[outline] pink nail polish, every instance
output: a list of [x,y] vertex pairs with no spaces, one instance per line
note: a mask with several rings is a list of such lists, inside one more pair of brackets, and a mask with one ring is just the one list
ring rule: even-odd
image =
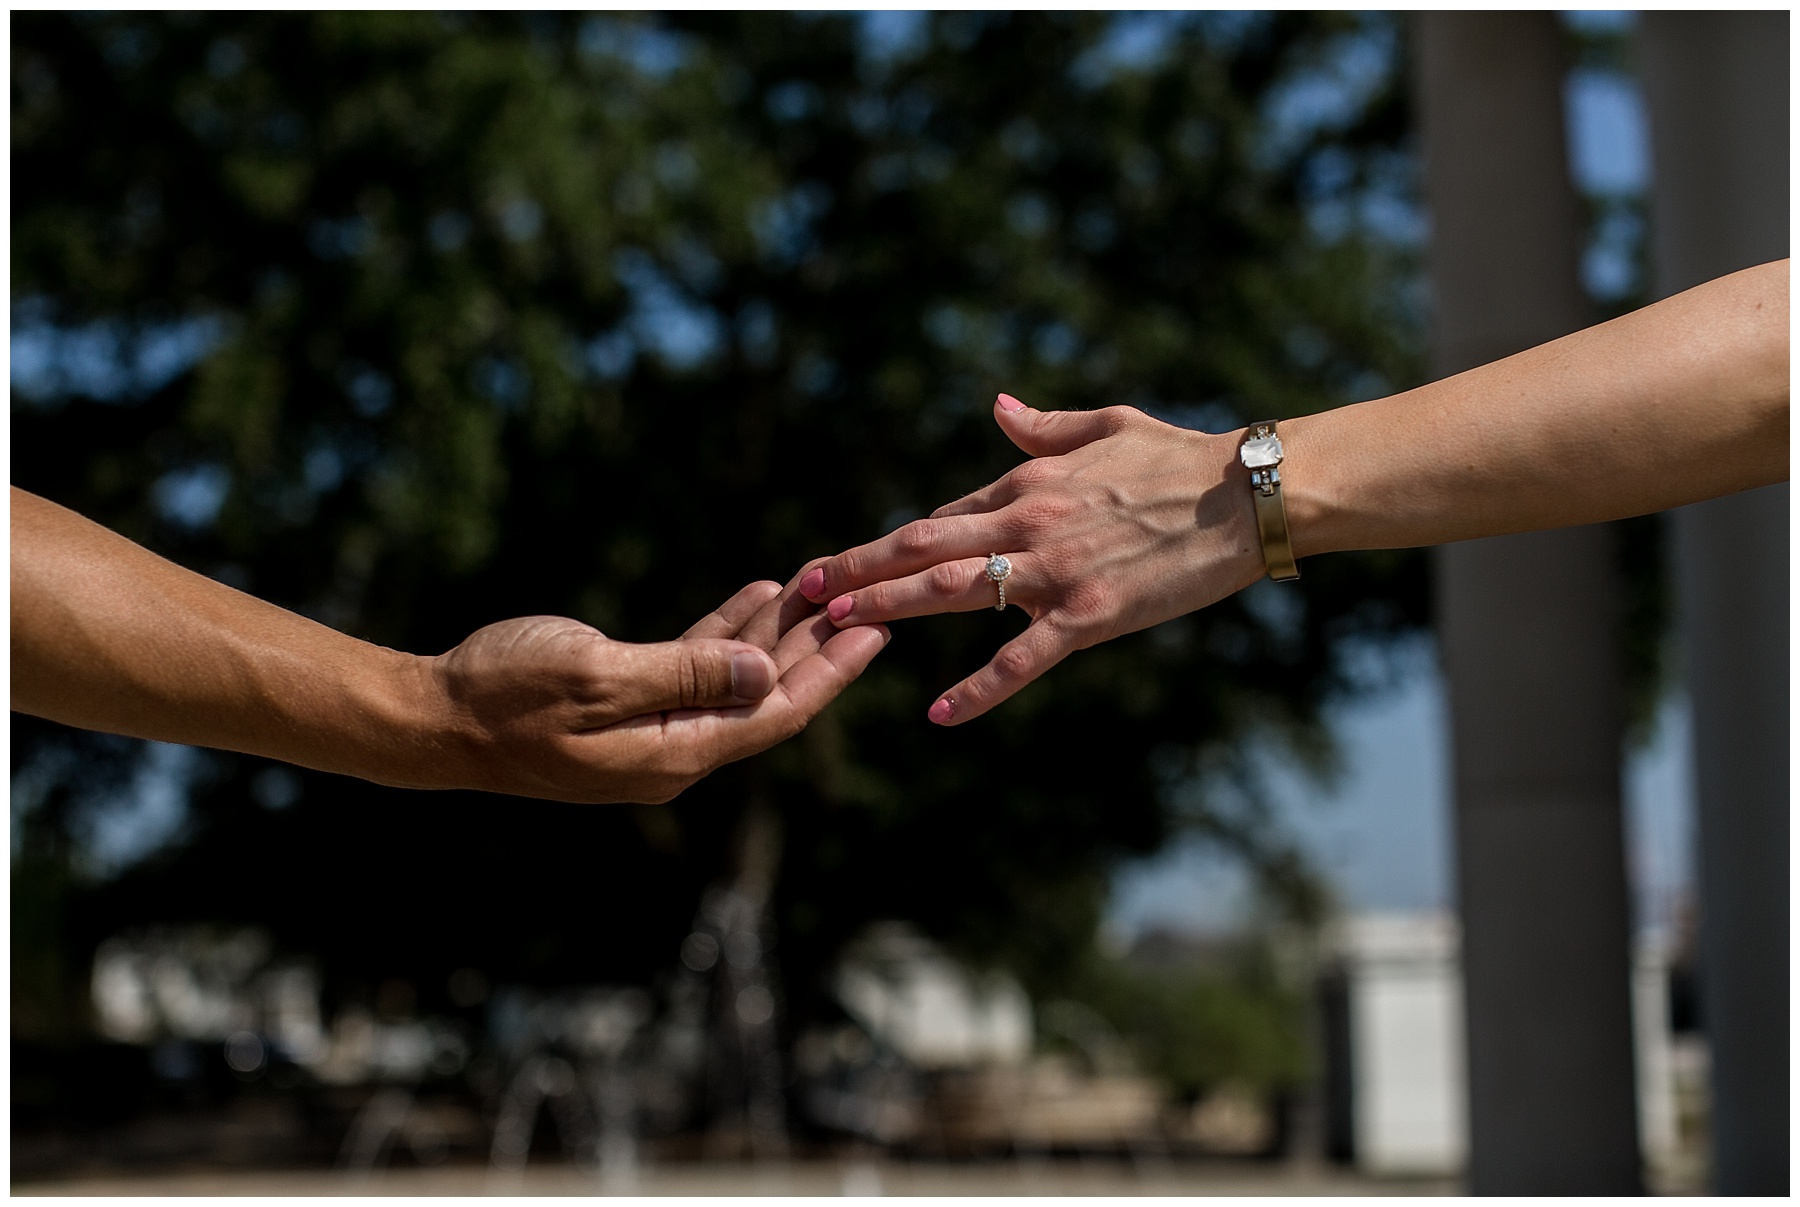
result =
[[1000,393],[997,399],[998,404],[1002,410],[1010,413],[1025,409],[1025,404],[1008,394]]
[[815,568],[807,573],[802,579],[799,586],[800,593],[807,598],[816,602],[824,587],[825,575],[822,568]]
[[954,703],[949,697],[938,699],[928,712],[928,719],[936,724],[945,724],[951,719],[955,711]]
[[835,622],[841,622],[850,614],[854,607],[855,601],[852,595],[842,595],[832,600],[827,609],[828,617]]

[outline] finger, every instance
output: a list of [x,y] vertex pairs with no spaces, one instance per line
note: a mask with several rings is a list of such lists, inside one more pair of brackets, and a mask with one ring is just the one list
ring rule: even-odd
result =
[[747,629],[746,639],[752,639],[747,633],[753,631],[757,644],[763,644],[762,638],[772,632],[769,642],[764,648],[772,648],[775,642],[797,624],[817,614],[818,605],[806,597],[802,590],[812,572],[830,559],[821,557],[808,562],[783,589],[777,598],[772,616],[759,615]]
[[780,672],[784,675],[793,666],[803,659],[817,653],[839,630],[822,610],[815,609],[811,615],[784,634],[771,654]]
[[[798,732],[863,671],[889,640],[889,631],[882,626],[864,626],[839,632],[820,616],[813,625],[799,626],[787,646],[804,652],[765,698],[750,704],[731,707],[705,707],[639,715],[571,737],[571,749],[578,759],[601,770],[603,779],[616,779],[620,766],[633,769],[643,799],[661,801],[725,763],[754,754]],[[606,799],[621,799],[610,785]]]
[[[781,593],[781,585],[765,580],[751,583],[740,590],[717,609],[698,621],[683,634],[683,639],[711,638],[716,639],[745,639],[742,633],[748,623]],[[763,644],[752,640],[751,644]]]
[[1116,406],[1093,411],[1037,411],[1007,394],[999,394],[994,406],[994,415],[1002,430],[1020,449],[1035,457],[1059,456],[1118,432],[1141,413],[1130,407]]
[[863,671],[889,640],[889,631],[880,626],[864,626],[839,632],[834,630],[824,644],[799,661],[783,677],[775,693],[754,707],[725,710],[700,710],[670,714],[663,728],[663,737],[678,763],[706,770],[758,752],[798,732]]
[[670,718],[670,736],[699,744],[710,767],[752,755],[796,734],[861,674],[891,638],[883,626],[861,626],[833,633],[818,650],[800,660],[786,672],[770,697],[754,708],[689,714]]
[[738,639],[767,650],[772,650],[780,637],[779,618],[784,600],[779,592],[755,613],[734,636]]
[[868,586],[836,597],[826,606],[825,615],[836,626],[874,623],[942,613],[974,611],[995,606],[1000,601],[996,584],[986,576],[986,557],[978,557],[940,563],[920,573]]
[[815,716],[863,672],[874,658],[890,641],[891,633],[884,625],[868,625],[835,632],[822,644],[817,652],[799,661],[783,675],[775,694],[786,699],[801,727]]
[[933,519],[951,516],[979,514],[998,510],[1012,502],[1018,497],[1018,487],[1008,474],[984,487],[948,504],[941,506],[930,514]]
[[607,664],[600,668],[602,692],[611,720],[672,709],[740,706],[761,700],[773,691],[780,674],[770,654],[746,642],[712,639],[685,639],[673,642],[637,645],[610,643],[603,653]]
[[804,575],[799,588],[808,599],[817,604],[863,586],[916,573],[944,561],[990,554],[1001,546],[1001,523],[990,514],[921,519],[909,522],[881,539],[831,557]]
[[1039,620],[1003,646],[986,666],[939,698],[928,711],[929,720],[941,725],[957,725],[979,716],[1011,696],[1067,656],[1074,647],[1051,623]]

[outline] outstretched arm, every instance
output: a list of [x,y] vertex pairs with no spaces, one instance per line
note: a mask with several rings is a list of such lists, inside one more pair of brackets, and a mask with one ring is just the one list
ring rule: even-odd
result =
[[[887,640],[879,627],[836,632],[826,621],[797,624],[774,642],[777,583],[749,585],[677,642],[643,645],[616,642],[572,619],[534,616],[488,626],[444,656],[424,658],[368,644],[183,569],[60,506],[16,488],[12,490],[12,708],[83,728],[251,753],[390,784],[424,788],[467,787],[571,801],[664,801],[718,766],[790,737],[855,678]],[[748,628],[767,636],[770,650],[737,638]]]
[[1721,278],[1607,323],[1409,392],[1285,422],[1280,426],[1293,463],[1282,471],[1298,555],[1347,549],[1409,547],[1641,515],[1787,479],[1789,471],[1789,264],[1785,259]]
[[[1295,554],[1424,545],[1643,514],[1783,480],[1788,476],[1788,262],[1782,261],[1735,273],[1618,319],[1416,390],[1281,423],[1283,488]],[[1002,394],[994,416],[1010,439],[1033,458],[989,486],[869,544],[813,564],[801,577],[800,592],[845,626],[993,606],[997,594],[981,570],[988,553],[1006,554],[1014,567],[1006,593],[1033,621],[985,667],[944,694],[931,706],[931,720],[952,724],[979,716],[1074,651],[1216,602],[1264,576],[1248,477],[1236,456],[1243,432],[1213,435],[1171,427],[1124,406],[1089,412],[1038,412]]]

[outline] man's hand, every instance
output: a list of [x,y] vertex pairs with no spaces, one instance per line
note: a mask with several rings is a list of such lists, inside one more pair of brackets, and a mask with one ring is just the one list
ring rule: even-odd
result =
[[775,624],[787,598],[773,581],[749,585],[673,643],[635,644],[614,641],[579,621],[556,617],[521,618],[489,625],[431,664],[432,677],[451,707],[458,750],[451,759],[471,785],[520,795],[581,802],[664,802],[726,762],[746,757],[795,734],[863,670],[889,639],[885,627],[865,626],[840,631],[820,614],[794,625],[777,641]]
[[618,642],[570,618],[534,617],[491,624],[440,658],[421,657],[369,644],[179,567],[64,508],[15,488],[11,491],[12,707],[20,711],[82,728],[248,753],[397,786],[478,789],[572,801],[663,801],[725,762],[760,751],[798,731],[862,671],[888,638],[878,625],[839,631],[803,598],[770,582],[751,584],[675,642],[643,645]]

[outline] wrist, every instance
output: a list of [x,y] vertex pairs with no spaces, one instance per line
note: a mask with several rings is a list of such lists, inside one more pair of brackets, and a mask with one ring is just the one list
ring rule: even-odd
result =
[[436,658],[414,655],[379,647],[368,681],[359,692],[364,734],[368,737],[363,766],[352,773],[375,782],[397,787],[440,789],[473,786],[476,743],[464,710],[458,708],[447,690]]
[[1188,610],[1212,603],[1265,577],[1266,567],[1252,497],[1251,472],[1241,464],[1238,450],[1246,433],[1241,430],[1222,434],[1186,433],[1188,463],[1201,467],[1192,486],[1195,497],[1188,515],[1195,522],[1195,538],[1198,543],[1194,556],[1186,561],[1198,570],[1188,589],[1192,596]]
[[1340,495],[1340,478],[1349,449],[1328,436],[1333,411],[1281,421],[1280,430],[1285,456],[1281,468],[1282,490],[1286,509],[1289,539],[1295,558],[1357,547],[1348,531],[1353,514]]
[[1254,488],[1250,470],[1242,464],[1239,451],[1248,429],[1240,429],[1221,438],[1219,454],[1223,462],[1221,474],[1225,484],[1225,501],[1229,507],[1229,518],[1225,529],[1234,589],[1240,589],[1267,576],[1267,565],[1253,499]]

